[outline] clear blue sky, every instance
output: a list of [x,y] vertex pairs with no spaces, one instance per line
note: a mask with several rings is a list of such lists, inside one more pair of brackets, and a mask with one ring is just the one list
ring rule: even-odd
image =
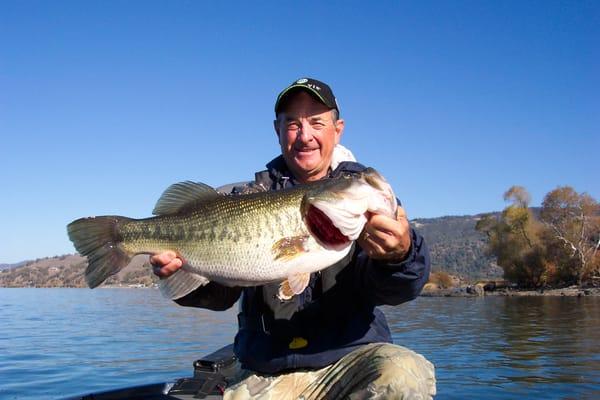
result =
[[298,77],[311,76],[329,83],[338,97],[346,128],[342,141],[363,163],[379,169],[392,184],[411,218],[471,214],[499,210],[505,207],[501,194],[512,185],[519,184],[530,190],[533,205],[539,205],[546,193],[560,185],[569,185],[600,200],[599,158],[600,138],[600,2],[594,1],[493,1],[329,2],[77,1],[4,1],[0,3],[0,263],[75,252],[64,229],[69,221],[87,215],[118,214],[134,217],[149,216],[156,200],[168,185],[185,179],[216,185],[249,179],[279,152],[272,126],[274,100],[279,91]]

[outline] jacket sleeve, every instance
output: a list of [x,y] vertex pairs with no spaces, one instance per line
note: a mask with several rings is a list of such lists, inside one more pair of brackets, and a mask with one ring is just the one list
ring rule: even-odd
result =
[[234,305],[239,298],[242,291],[242,287],[228,287],[215,282],[209,282],[208,284],[199,288],[185,296],[174,301],[178,304],[184,306],[205,308],[215,311],[222,311],[228,309]]
[[411,235],[411,247],[405,260],[398,263],[390,263],[369,258],[360,248],[356,256],[355,273],[356,285],[362,294],[368,298],[371,302],[377,305],[397,305],[415,299],[421,292],[429,277],[431,267],[430,262],[429,252],[423,237],[410,227]]

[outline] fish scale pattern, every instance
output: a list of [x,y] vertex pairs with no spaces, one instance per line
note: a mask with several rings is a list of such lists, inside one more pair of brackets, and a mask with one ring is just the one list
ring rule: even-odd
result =
[[[198,204],[192,212],[173,215],[160,216],[126,223],[121,229],[124,240],[123,245],[129,253],[138,253],[151,249],[156,252],[171,250],[178,252],[189,264],[189,270],[212,280],[221,278],[238,282],[247,281],[249,276],[258,281],[285,279],[288,273],[285,261],[274,261],[273,244],[286,237],[308,236],[309,232],[304,224],[300,210],[305,191],[300,189],[281,192],[275,192],[268,196],[263,193],[243,196],[223,196],[215,201]],[[320,247],[314,239],[311,247],[313,251],[318,251]]]

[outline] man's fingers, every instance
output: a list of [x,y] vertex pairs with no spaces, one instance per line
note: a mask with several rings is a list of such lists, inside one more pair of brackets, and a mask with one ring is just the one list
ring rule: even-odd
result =
[[165,271],[171,272],[173,273],[177,271],[178,269],[182,267],[183,263],[181,259],[177,258],[176,258],[162,268]]
[[367,234],[366,234],[362,242],[362,246],[361,246],[366,253],[370,256],[376,255],[380,255],[385,254],[385,251],[381,245],[371,236]]
[[405,213],[402,211],[397,213],[397,218],[395,219],[382,215],[377,214],[372,216],[367,225],[368,227],[373,228],[384,231],[387,231],[393,234],[401,234],[403,230],[408,228],[408,221]]
[[154,255],[150,257],[150,263],[153,265],[163,266],[169,264],[173,259],[177,258],[177,254],[175,252],[171,251],[167,251]]
[[149,261],[153,267],[154,274],[162,278],[165,278],[170,276],[182,267],[183,263],[182,259],[178,257],[176,253],[172,251],[168,251],[152,256]]
[[359,244],[370,257],[381,259],[401,259],[408,250],[410,246],[410,229],[406,214],[402,207],[398,207],[396,215],[396,219],[381,215],[371,215],[363,231],[359,240]]
[[183,266],[183,262],[180,258],[176,258],[167,264],[162,266],[154,266],[153,270],[155,274],[162,278],[165,278],[170,276],[179,270]]
[[395,242],[408,231],[408,222],[404,219],[398,221],[382,215],[374,215],[365,227],[365,232],[379,244],[386,247],[389,246],[395,246]]

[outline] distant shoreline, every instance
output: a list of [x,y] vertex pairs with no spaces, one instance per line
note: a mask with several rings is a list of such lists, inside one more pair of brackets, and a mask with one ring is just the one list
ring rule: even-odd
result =
[[[25,288],[30,289],[81,289],[92,290],[86,286],[50,286],[46,287],[36,286],[0,286],[0,289],[21,289]],[[152,286],[120,285],[105,285],[94,288],[93,290],[112,289],[153,289],[158,290],[158,286]]]
[[510,297],[594,297],[600,296],[600,288],[596,287],[586,288],[581,288],[576,286],[572,286],[563,288],[558,288],[538,289],[538,290],[506,288],[495,290],[485,290],[477,288],[474,284],[473,286],[466,286],[444,289],[425,289],[421,294],[422,297],[485,297],[489,296]]
[[[508,288],[488,291],[478,292],[471,285],[444,289],[424,289],[420,297],[516,297],[600,297],[600,287],[585,288],[581,288],[574,286],[563,288],[555,288],[540,290],[527,290]],[[117,285],[103,285],[94,289],[149,289],[158,290],[157,286],[118,285]],[[0,289],[20,289],[24,288],[31,289],[85,289],[92,290],[85,287],[62,287],[58,286],[52,287],[36,287],[24,286],[22,287],[0,287]]]

